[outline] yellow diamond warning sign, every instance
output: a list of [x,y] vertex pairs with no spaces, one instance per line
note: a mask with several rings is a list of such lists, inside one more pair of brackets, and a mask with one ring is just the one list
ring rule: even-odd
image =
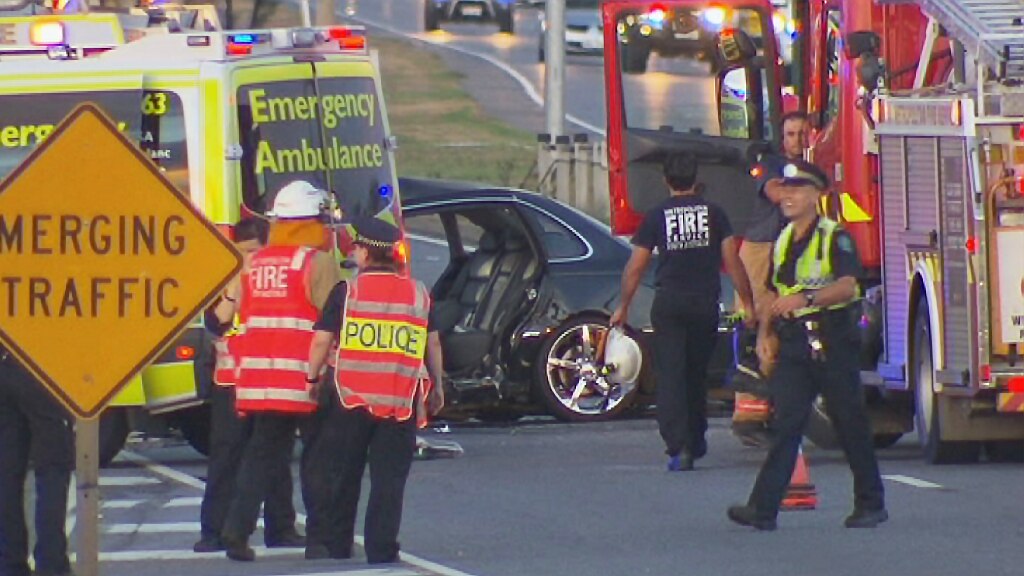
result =
[[90,103],[76,108],[0,187],[0,341],[75,413],[86,418],[95,416],[116,392],[168,345],[241,268],[241,258],[236,250],[160,172],[156,166],[97,108]]

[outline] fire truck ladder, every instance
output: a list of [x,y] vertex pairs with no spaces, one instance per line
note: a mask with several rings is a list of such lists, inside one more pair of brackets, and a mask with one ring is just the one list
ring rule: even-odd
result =
[[917,0],[923,11],[946,29],[950,37],[960,42],[969,53],[977,58],[979,63],[991,69],[999,79],[1024,78],[1024,0]]

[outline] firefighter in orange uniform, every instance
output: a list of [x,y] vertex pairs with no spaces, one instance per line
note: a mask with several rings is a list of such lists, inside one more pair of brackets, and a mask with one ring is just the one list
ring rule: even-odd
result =
[[[236,475],[247,438],[251,435],[251,419],[239,417],[235,409],[234,386],[237,380],[237,347],[244,327],[238,313],[241,294],[241,275],[229,285],[216,303],[207,310],[204,320],[207,329],[215,335],[216,363],[213,372],[213,385],[209,393],[211,412],[210,450],[206,485],[200,511],[201,538],[193,547],[194,552],[210,552],[223,550],[220,535],[236,483]],[[268,548],[304,546],[306,540],[294,529],[296,516],[292,499],[293,490],[290,473],[271,485],[264,505],[266,520],[264,541]],[[266,243],[267,227],[261,219],[250,217],[240,221],[233,229],[235,245],[245,258],[242,275],[246,275],[253,255]]]
[[[289,467],[297,429],[301,433],[318,405],[306,380],[308,352],[313,335],[313,326],[331,289],[340,280],[340,269],[326,249],[331,236],[320,218],[327,200],[327,193],[303,181],[295,181],[283,187],[275,197],[267,246],[254,255],[242,293],[240,314],[245,320],[245,334],[239,343],[235,409],[252,417],[253,430],[242,457],[235,494],[220,536],[228,558],[240,561],[254,561],[255,553],[248,545],[248,538],[255,529],[261,504],[275,481],[292,481]],[[323,469],[308,460],[304,449],[300,470],[303,500],[307,509],[313,508],[313,502],[324,490]],[[312,539],[319,519],[311,516],[307,523],[307,537]]]
[[398,562],[400,549],[398,541],[405,487],[413,459],[417,428],[426,425],[428,413],[435,414],[443,407],[441,346],[438,333],[429,326],[430,296],[423,283],[399,274],[394,258],[395,245],[400,239],[399,229],[379,219],[366,218],[353,223],[356,231],[354,255],[360,272],[353,280],[338,285],[332,292],[316,330],[309,352],[309,382],[318,382],[332,342],[337,338],[338,348],[334,382],[340,401],[332,418],[338,426],[339,449],[330,546],[333,558],[350,557],[364,467],[369,463],[371,484],[364,529],[367,560],[372,564]]

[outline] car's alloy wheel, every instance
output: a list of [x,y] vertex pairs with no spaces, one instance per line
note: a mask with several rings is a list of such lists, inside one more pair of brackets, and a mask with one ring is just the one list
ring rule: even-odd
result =
[[606,321],[595,318],[581,318],[568,322],[551,335],[543,347],[539,358],[538,373],[539,392],[550,412],[559,419],[569,421],[592,421],[612,418],[627,409],[633,402],[638,386],[627,389],[608,381],[602,372],[603,366],[598,358],[599,346],[609,329]]

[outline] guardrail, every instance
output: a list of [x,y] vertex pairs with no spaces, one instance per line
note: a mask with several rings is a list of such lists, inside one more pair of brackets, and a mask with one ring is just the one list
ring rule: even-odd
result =
[[538,189],[541,193],[571,205],[607,223],[610,209],[609,202],[607,144],[604,140],[590,141],[588,134],[563,135],[552,139],[551,134],[539,134],[537,140],[537,159]]

